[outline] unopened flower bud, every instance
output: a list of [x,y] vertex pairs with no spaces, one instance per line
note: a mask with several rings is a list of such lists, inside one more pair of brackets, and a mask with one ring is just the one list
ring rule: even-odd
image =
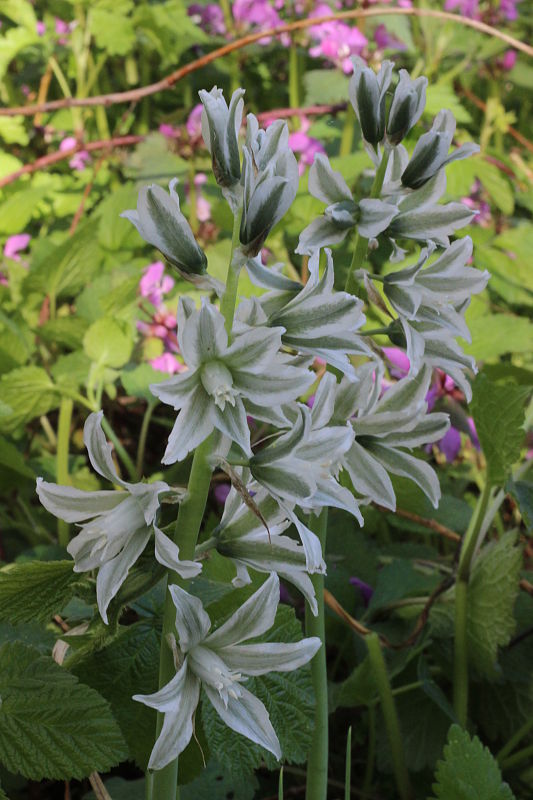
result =
[[385,127],[386,111],[385,107],[386,95],[392,76],[393,63],[389,61],[383,61],[380,70],[377,74],[358,57],[352,59],[354,67],[353,75],[350,81],[349,92],[350,100],[361,126],[363,136],[366,141],[374,146],[381,142],[385,133]]
[[395,91],[388,118],[386,131],[389,142],[393,145],[398,145],[420,118],[424,110],[426,98],[426,89],[428,82],[427,78],[422,76],[413,81],[405,69],[399,71],[400,78]]
[[222,188],[232,188],[239,182],[241,173],[238,137],[242,119],[244,89],[237,89],[233,94],[228,107],[222,91],[215,86],[210,92],[202,90],[198,93],[204,107],[201,120],[202,134],[205,144],[211,155],[214,175],[217,182]]
[[455,132],[456,122],[452,113],[448,110],[442,110],[437,115],[429,132],[421,136],[416,145],[409,163],[400,178],[403,185],[413,189],[419,188],[429,180],[441,169],[453,161],[462,159],[479,152],[479,146],[473,143],[466,143],[449,155],[448,152]]

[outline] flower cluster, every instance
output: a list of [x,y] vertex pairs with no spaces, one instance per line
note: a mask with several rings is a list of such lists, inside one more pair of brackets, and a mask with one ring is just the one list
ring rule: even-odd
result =
[[[162,480],[129,484],[118,475],[97,414],[89,415],[84,430],[89,459],[97,472],[120,490],[87,492],[38,480],[40,502],[59,518],[83,525],[68,547],[78,572],[95,571],[100,616],[107,622],[109,605],[152,537],[156,560],[170,571],[163,642],[174,676],[154,694],[134,696],[164,716],[150,760],[150,768],[158,771],[177,758],[191,739],[198,702],[209,702],[225,724],[281,759],[281,746],[264,704],[243,685],[249,677],[299,668],[313,657],[322,643],[313,637],[290,643],[254,641],[274,625],[282,577],[304,595],[311,614],[319,613],[314,585],[327,568],[321,541],[314,529],[317,516],[329,507],[342,510],[363,525],[362,509],[370,502],[395,509],[395,475],[413,481],[436,507],[440,497],[439,482],[430,461],[433,443],[452,453],[449,401],[468,396],[475,364],[456,341],[470,338],[464,315],[472,295],[483,290],[489,275],[471,266],[471,238],[450,239],[474,214],[463,203],[439,203],[446,189],[445,168],[452,161],[475,154],[477,147],[470,142],[449,153],[455,130],[453,114],[443,109],[409,154],[402,142],[424,113],[427,79],[413,79],[402,69],[396,78],[392,62],[384,61],[378,74],[356,57],[349,95],[376,175],[370,199],[359,197],[317,144],[309,174],[309,192],[327,206],[301,233],[296,253],[309,256],[307,282],[289,279],[281,266],[267,267],[260,256],[271,231],[289,211],[298,190],[299,170],[293,150],[308,151],[308,143],[291,140],[286,123],[278,120],[263,131],[253,113],[248,115],[245,143],[239,141],[245,91],[237,89],[228,102],[219,88],[199,92],[203,110],[190,120],[192,139],[199,128],[211,158],[214,176],[235,220],[227,282],[223,286],[208,273],[208,261],[180,207],[175,180],[168,193],[158,185],[140,188],[137,210],[124,212],[147,243],[157,248],[184,279],[211,292],[197,304],[191,295],[180,296],[176,317],[166,311],[164,297],[175,285],[159,261],[147,267],[139,291],[156,313],[140,330],[162,339],[168,355],[184,359],[171,377],[150,387],[154,397],[177,412],[162,461],[168,466],[194,455],[189,489],[180,495]],[[211,550],[234,567],[233,586],[239,588],[254,581],[259,588],[217,628],[199,597],[183,588],[187,579],[198,574]],[[206,540],[191,542],[191,510],[200,502],[197,476],[214,469],[231,481],[221,520]],[[172,541],[157,524],[161,500],[188,502],[188,522]],[[379,347],[366,330],[365,296],[393,319],[386,331],[396,349]],[[355,234],[356,244],[345,291],[339,290],[339,263],[329,248]],[[238,277],[243,269],[262,292],[238,303]],[[234,2],[234,17],[253,24],[264,5]],[[391,257],[382,274],[376,274],[365,260],[368,247]],[[363,41],[356,37],[345,52],[326,50],[340,65]],[[222,26],[221,20],[210,6],[201,6],[205,25]],[[385,366],[395,358],[399,381],[384,385]],[[396,263],[420,241],[422,248],[402,269]],[[254,437],[250,420],[258,421],[267,436]],[[322,28],[320,44],[335,39],[330,28]],[[203,504],[195,521],[200,529]]]

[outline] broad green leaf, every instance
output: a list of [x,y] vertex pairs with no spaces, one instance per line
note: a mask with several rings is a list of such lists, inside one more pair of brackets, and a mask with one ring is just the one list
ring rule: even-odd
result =
[[15,143],[19,145],[27,145],[29,141],[29,136],[24,122],[25,118],[21,115],[18,115],[10,117],[0,117],[0,136],[6,143],[10,144]]
[[20,190],[12,195],[4,202],[0,206],[0,232],[7,234],[14,234],[24,230],[27,225],[34,215],[37,205],[47,193],[47,189],[43,188],[30,188],[28,189]]
[[60,396],[50,378],[43,368],[34,366],[28,366],[15,369],[3,375],[0,381],[0,404],[4,404],[12,410],[5,415],[0,415],[0,430],[7,432],[13,431],[20,425],[46,413],[59,405]]
[[522,548],[516,545],[516,534],[511,531],[505,534],[499,541],[492,542],[483,549],[474,564],[468,590],[467,627],[469,659],[478,671],[486,677],[493,678],[497,676],[496,667],[499,648],[508,644],[516,625],[513,609],[519,590],[519,581],[522,564]]
[[331,711],[341,706],[349,708],[369,705],[376,699],[377,693],[373,668],[368,656],[361,663],[357,665],[350,675],[345,680],[340,683],[333,683],[329,685],[328,692],[328,699]]
[[11,28],[4,33],[0,39],[0,79],[3,79],[11,61],[21,52],[26,48],[39,42],[39,38],[34,26],[31,28],[17,27]]
[[348,95],[348,89],[349,81],[348,77],[335,72],[335,79],[332,80],[333,73],[328,70],[306,70],[304,77],[305,97],[304,104],[309,105],[324,103],[332,103],[345,102]]
[[86,332],[83,342],[85,352],[90,359],[97,364],[115,368],[123,366],[128,360],[131,354],[133,343],[129,330],[129,326],[111,318],[102,318],[93,323]]
[[491,483],[500,484],[504,482],[511,467],[519,458],[521,446],[524,440],[524,402],[527,395],[527,390],[513,383],[500,384],[492,382],[481,372],[473,383],[473,397],[471,408],[478,436],[487,464],[487,478]]
[[7,622],[0,621],[0,641],[4,644],[7,642],[18,642],[36,649],[43,654],[50,655],[57,638],[53,631],[43,625],[36,622],[17,625],[13,625]]
[[73,352],[59,356],[51,368],[52,375],[57,382],[59,389],[63,387],[71,391],[86,383],[88,378],[91,366],[91,361],[84,352],[79,349]]
[[472,337],[472,343],[465,345],[464,349],[466,353],[481,361],[492,360],[506,353],[529,353],[533,351],[533,325],[528,318],[509,314],[485,314],[470,320],[468,324]]
[[458,123],[467,123],[471,121],[471,117],[469,113],[460,102],[457,94],[451,85],[446,83],[430,83],[427,88],[426,97],[426,103],[424,113],[424,117],[435,116],[442,108],[449,109],[453,113]]
[[2,0],[1,9],[2,14],[10,19],[18,25],[23,26],[29,29],[35,30],[36,20],[35,12],[32,4],[27,0]]
[[133,227],[129,221],[118,216],[126,209],[136,207],[138,188],[131,183],[126,183],[110,193],[98,207],[99,226],[98,231],[98,240],[101,246],[109,250],[116,251],[123,249],[132,249],[138,244],[138,238]]
[[39,327],[39,337],[49,344],[58,344],[72,350],[82,346],[83,338],[88,326],[87,320],[77,316],[66,316],[47,321],[45,324]]
[[68,237],[59,245],[50,245],[48,241],[37,253],[32,263],[32,268],[24,284],[26,291],[40,291],[45,294],[58,296],[73,295],[83,287],[96,274],[100,267],[100,262],[96,232],[96,223],[91,220],[80,225],[74,235]]
[[0,466],[7,467],[16,474],[18,482],[23,477],[29,479],[35,479],[35,475],[33,471],[28,465],[22,454],[13,444],[0,435]]
[[108,704],[96,691],[79,683],[75,677],[59,665],[50,657],[40,655],[38,651],[18,643],[7,643],[0,650],[0,694],[2,698],[0,709],[0,760],[7,769],[33,780],[83,778],[95,770],[105,772],[125,758],[127,753],[122,736]]
[[130,756],[145,771],[154,741],[156,714],[154,710],[132,700],[134,693],[149,694],[157,691],[160,641],[160,633],[153,620],[144,620],[127,627],[120,628],[118,636],[108,645],[102,649],[92,653],[74,668],[75,673],[81,681],[92,687],[102,694],[109,703],[128,745]]
[[131,19],[124,15],[124,3],[120,3],[116,10],[108,10],[101,8],[92,9],[90,17],[90,26],[96,45],[111,55],[119,55],[123,56],[131,52],[136,43],[135,31]]
[[491,753],[475,735],[472,739],[468,733],[457,725],[452,725],[448,734],[448,741],[444,749],[444,758],[438,763],[435,778],[436,782],[433,786],[434,800],[516,800],[508,784],[503,782],[500,768]]
[[12,564],[0,570],[0,619],[14,624],[27,622],[48,621],[75,595],[76,585],[80,580],[80,576],[73,572],[73,561],[33,561],[28,563]]
[[149,389],[150,384],[160,382],[168,378],[167,373],[156,370],[148,363],[143,363],[131,369],[124,370],[121,375],[121,381],[124,388],[128,395],[144,399],[150,403],[158,402]]

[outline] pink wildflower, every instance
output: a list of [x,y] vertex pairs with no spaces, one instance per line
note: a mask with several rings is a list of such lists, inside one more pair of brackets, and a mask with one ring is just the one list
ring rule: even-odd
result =
[[311,123],[304,116],[301,120],[301,129],[290,134],[289,139],[289,146],[296,154],[300,153],[299,168],[299,174],[301,175],[305,172],[306,166],[310,166],[314,161],[316,153],[325,153],[325,149],[319,141],[307,134]]
[[24,233],[10,236],[5,243],[3,253],[5,257],[20,262],[21,258],[19,252],[26,249],[31,239],[30,235]]
[[37,21],[36,24],[36,31],[38,35],[38,36],[42,36],[45,34],[46,30],[46,24],[42,21]]
[[173,374],[184,370],[184,365],[178,361],[176,357],[170,353],[166,352],[159,356],[149,361],[150,365],[157,370],[168,373]]
[[210,3],[203,5],[194,3],[190,5],[187,10],[188,14],[198,26],[211,35],[224,35],[226,31],[224,16],[222,9],[218,4]]
[[167,123],[163,123],[159,125],[159,132],[164,136],[168,138],[174,139],[179,131],[179,129]]
[[[90,161],[90,154],[85,150],[81,150],[73,154],[72,158],[69,161],[70,168],[77,171],[85,169],[86,163]],[[73,149],[78,144],[76,139],[70,136],[63,139],[59,146],[59,150],[62,152]]]
[[[333,21],[314,26],[309,29],[311,37],[318,42],[308,50],[311,57],[327,59],[348,74],[352,72],[353,68],[351,56],[360,54],[369,41],[357,28],[338,21]],[[331,14],[331,8],[325,4],[318,4],[313,12],[314,16],[319,16]]]
[[193,108],[188,117],[186,123],[186,129],[191,139],[195,139],[201,137],[201,120],[203,105],[200,103]]
[[155,307],[159,307],[162,303],[163,295],[171,291],[175,284],[174,279],[168,275],[164,275],[165,266],[160,260],[149,265],[144,271],[139,283],[139,288],[141,296],[148,299]]

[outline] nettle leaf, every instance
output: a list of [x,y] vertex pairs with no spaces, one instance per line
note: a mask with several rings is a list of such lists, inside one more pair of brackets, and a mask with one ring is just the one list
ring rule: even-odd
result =
[[25,366],[13,370],[3,375],[0,384],[0,405],[7,406],[7,414],[0,414],[0,427],[2,431],[10,432],[35,418],[47,413],[59,405],[60,396],[47,373],[43,368],[35,366]]
[[108,645],[102,649],[92,653],[74,668],[74,672],[80,680],[98,691],[109,702],[114,715],[121,729],[129,750],[130,757],[145,771],[155,737],[156,711],[131,699],[136,693],[149,694],[157,691],[159,662],[160,632],[152,619],[145,619],[130,626],[121,628],[117,637]]
[[435,777],[437,782],[432,787],[435,794],[433,800],[515,800],[513,793],[507,783],[503,782],[500,768],[491,753],[475,735],[472,739],[469,734],[457,725],[452,725],[448,735],[448,741],[444,749],[444,759],[438,763]]
[[6,620],[12,624],[42,622],[48,621],[55,614],[62,609],[75,594],[77,585],[80,581],[80,576],[73,572],[73,562],[64,560],[47,562],[39,561],[9,565],[0,571],[0,620]]
[[127,324],[111,318],[101,318],[92,324],[85,334],[83,342],[85,352],[92,361],[99,364],[114,368],[122,367],[129,359],[133,345],[132,337]]
[[[279,738],[284,760],[290,763],[303,763],[308,755],[314,721],[314,702],[309,665],[293,672],[285,673],[272,673],[246,681],[246,688],[258,697],[268,710],[272,724]],[[201,717],[204,731],[212,754],[235,777],[254,771],[264,760],[270,769],[276,769],[279,763],[263,749],[226,727],[204,695],[202,699]],[[293,609],[283,606],[278,609],[275,624],[264,641],[288,642],[301,640],[301,626],[295,617]]]
[[39,249],[38,254],[33,258],[31,269],[24,283],[25,291],[35,291],[57,296],[72,295],[81,290],[99,270],[101,259],[98,252],[97,223],[91,220],[80,225],[77,230],[72,236],[68,236],[61,244],[52,246],[47,242]]
[[83,778],[95,770],[105,772],[127,757],[127,751],[119,728],[106,701],[94,690],[79,683],[75,677],[56,663],[53,659],[19,643],[7,643],[0,650],[0,694],[2,701],[0,708],[0,761],[10,771],[33,780]]
[[494,484],[503,483],[511,466],[519,459],[521,446],[524,439],[524,402],[528,392],[527,388],[512,383],[500,384],[491,381],[481,372],[473,383],[473,397],[471,408],[479,440],[487,462],[487,479]]
[[475,563],[469,585],[467,619],[468,646],[469,658],[478,671],[486,677],[495,677],[498,648],[507,645],[514,631],[516,622],[513,613],[514,604],[519,591],[519,580],[522,563],[522,549],[516,545],[516,534],[510,530],[498,541],[491,543],[484,548]]

